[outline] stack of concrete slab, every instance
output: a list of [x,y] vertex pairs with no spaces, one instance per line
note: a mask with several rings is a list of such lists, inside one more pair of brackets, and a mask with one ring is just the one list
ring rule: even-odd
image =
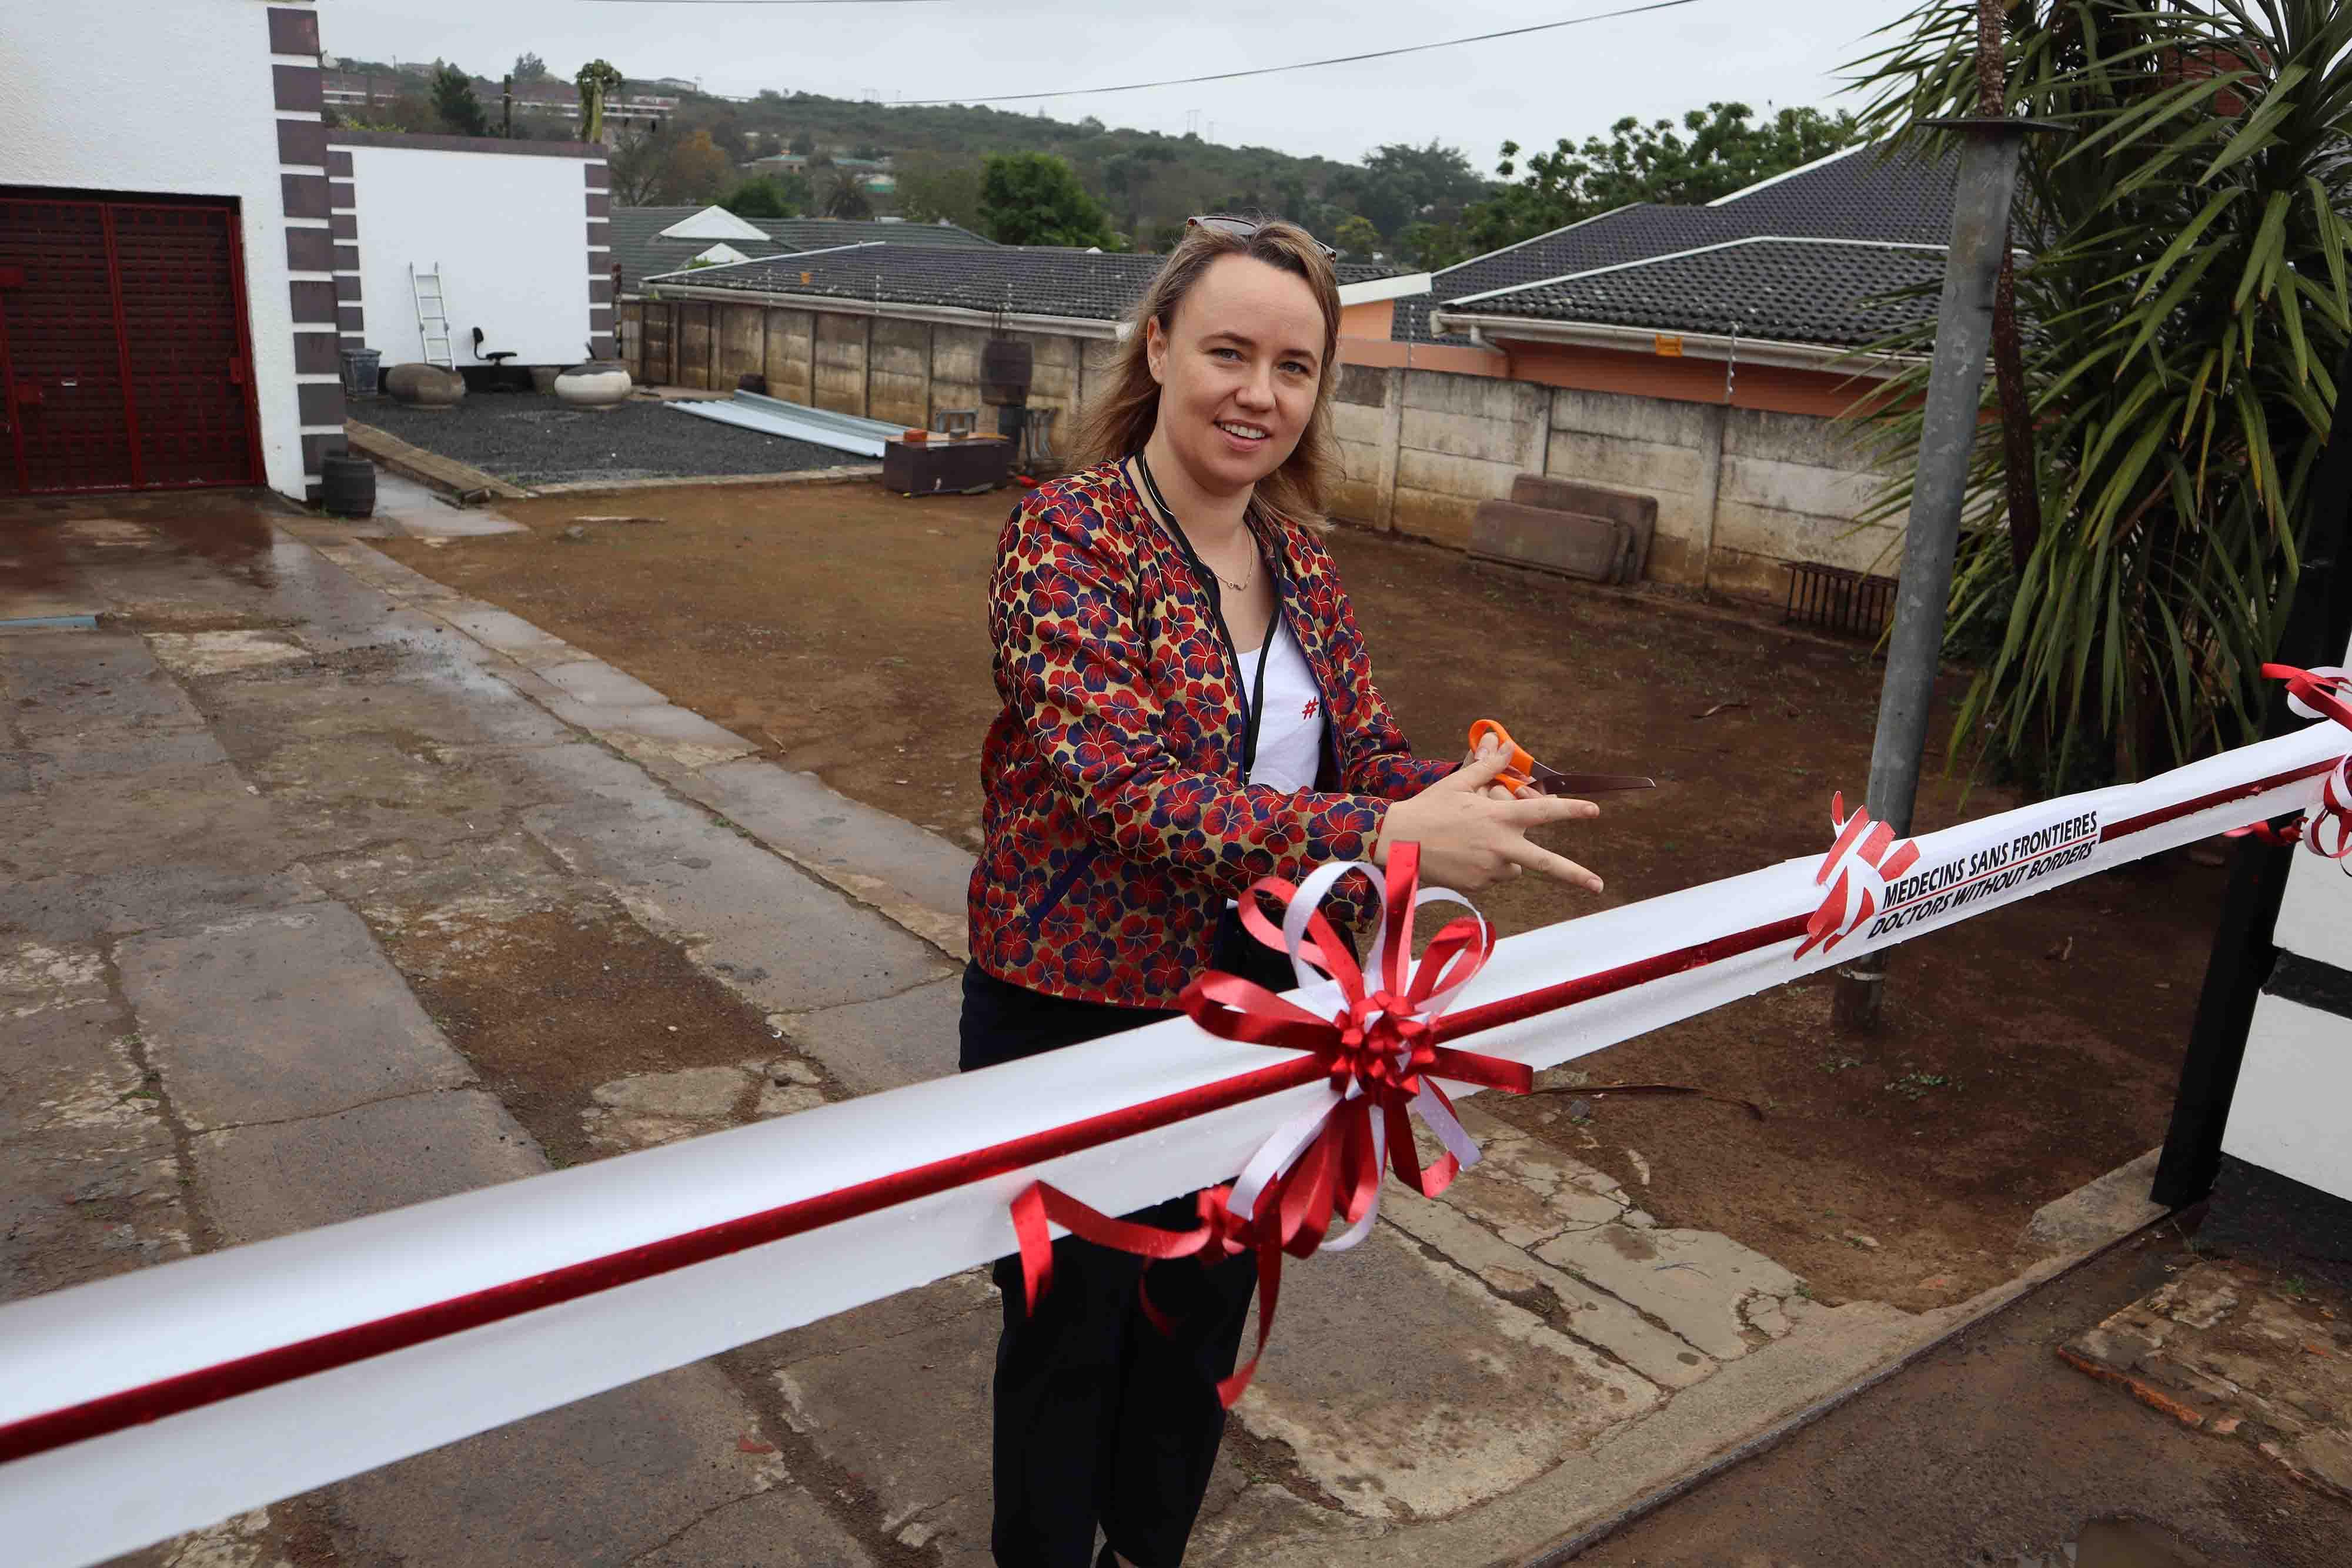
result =
[[1475,516],[1469,551],[1474,557],[1553,571],[1587,580],[1621,584],[1640,580],[1644,575],[1658,508],[1654,497],[1543,475],[1523,474],[1515,476],[1510,499],[1481,502]]

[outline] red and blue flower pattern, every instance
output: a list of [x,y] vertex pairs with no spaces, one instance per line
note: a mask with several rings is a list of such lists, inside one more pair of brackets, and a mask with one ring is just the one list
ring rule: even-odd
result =
[[1369,658],[1332,560],[1308,528],[1254,507],[1250,523],[1276,566],[1281,614],[1307,656],[1327,718],[1325,757],[1316,789],[1293,792],[1243,782],[1240,686],[1213,594],[1181,542],[1151,515],[1117,465],[1102,465],[1039,486],[1017,505],[1001,537],[989,607],[996,686],[1005,706],[988,734],[982,759],[984,843],[969,890],[971,950],[980,967],[1002,979],[1052,995],[1132,1007],[1172,1008],[1187,982],[1208,966],[1219,911],[1262,876],[1298,881],[1325,862],[1370,859],[1390,801],[1416,794],[1455,765],[1417,759],[1371,680]]

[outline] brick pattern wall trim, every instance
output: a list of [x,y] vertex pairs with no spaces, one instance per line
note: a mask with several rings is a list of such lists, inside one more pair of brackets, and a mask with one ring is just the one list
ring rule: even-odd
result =
[[297,55],[316,57],[320,52],[320,34],[316,13],[306,5],[301,7],[274,6],[267,11],[269,50],[272,55]]
[[583,166],[586,256],[590,278],[590,348],[594,358],[615,359],[618,353],[610,270],[609,225],[611,204],[608,167],[598,147],[596,158]]
[[327,160],[326,131],[322,122],[287,119],[278,120],[277,128],[280,164],[308,168],[325,166]]
[[325,227],[290,227],[286,230],[286,251],[288,266],[293,272],[328,274],[334,269],[334,246],[331,235]]
[[280,175],[282,211],[289,218],[326,219],[330,216],[329,183],[322,169],[316,172],[285,172]]
[[[271,5],[266,11],[266,48],[272,57],[308,57],[309,66],[271,62],[288,266],[296,275],[336,273],[343,248],[334,243],[355,230],[332,214],[352,204],[349,154],[334,154],[323,120],[323,73],[316,63],[320,48],[317,14],[309,3]],[[343,451],[344,395],[340,375],[340,333],[347,308],[356,314],[356,302],[343,305],[341,280],[298,277],[289,280],[296,383],[293,390],[306,499],[317,500],[324,456]]]

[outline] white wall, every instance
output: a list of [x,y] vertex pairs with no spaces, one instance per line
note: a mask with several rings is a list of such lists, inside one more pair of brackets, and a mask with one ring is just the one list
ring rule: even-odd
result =
[[[2265,993],[2257,1003],[2223,1140],[2223,1152],[2352,1202],[2352,1018]],[[2352,878],[2344,871],[2352,862],[2334,862],[2297,847],[2274,928],[2274,942],[2284,952],[2352,972]]]
[[362,282],[367,345],[381,351],[386,367],[424,358],[408,269],[440,267],[457,365],[473,364],[471,329],[482,327],[485,350],[511,350],[515,365],[571,365],[590,357],[590,296],[585,244],[585,160],[547,155],[351,146]]
[[[0,5],[0,183],[236,198],[239,202],[251,350],[267,481],[272,488],[299,498],[305,488],[295,392],[291,315],[270,57],[263,0],[108,0],[101,12],[72,5]],[[307,56],[278,63],[315,65]]]

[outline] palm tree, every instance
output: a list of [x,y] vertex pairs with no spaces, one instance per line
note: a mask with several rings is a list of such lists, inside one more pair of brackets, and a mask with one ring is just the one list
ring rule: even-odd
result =
[[874,214],[873,205],[859,177],[850,171],[835,169],[824,185],[822,205],[824,216],[839,219],[870,219]]
[[[2021,161],[2015,235],[2033,258],[2016,273],[2016,306],[2033,429],[2031,484],[2044,520],[2030,549],[2010,549],[2004,444],[1980,440],[1951,608],[1954,641],[1984,655],[1954,727],[1956,752],[1973,737],[1986,763],[2052,788],[2153,770],[2259,733],[2260,676],[2298,572],[2303,493],[2326,438],[2336,391],[2332,371],[2352,332],[2346,282],[2352,193],[2352,11],[2333,0],[2008,0],[2004,95],[2012,112],[2063,122],[2072,134],[2030,139]],[[1862,121],[1869,131],[1939,151],[1932,117],[1978,112],[1975,40],[1979,0],[1920,0],[1859,78],[1878,95]],[[1873,515],[1902,514],[1919,431],[1916,396],[1875,405],[1890,478]],[[1921,355],[1933,324],[1878,347]],[[1924,389],[1924,363],[1894,390]]]

